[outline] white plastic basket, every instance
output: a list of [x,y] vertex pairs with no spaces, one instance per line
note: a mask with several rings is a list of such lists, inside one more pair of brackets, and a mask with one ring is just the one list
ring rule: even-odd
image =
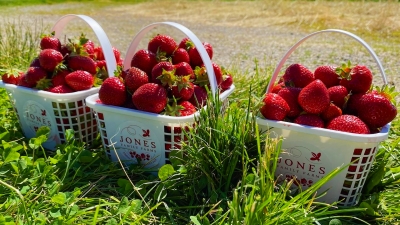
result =
[[[64,94],[60,94],[4,83],[0,80],[0,87],[5,88],[11,101],[18,118],[21,127],[25,137],[30,138],[34,137],[38,128],[42,126],[48,126],[51,130],[48,140],[43,145],[44,148],[54,151],[57,145],[65,142],[65,131],[68,129],[74,129],[76,138],[90,145],[98,134],[97,125],[92,110],[85,103],[85,98],[90,95],[97,93],[99,88],[92,88],[88,90]],[[107,65],[108,74],[113,74],[116,68],[116,62],[112,47],[106,34],[99,24],[89,16],[69,14],[60,18],[55,24],[52,29],[55,33],[55,37],[59,37],[66,25],[73,19],[79,18],[86,22],[91,27],[98,39],[103,50]]]
[[[283,137],[282,147],[283,151],[280,156],[275,174],[278,179],[291,179],[295,177],[302,188],[304,190],[338,167],[345,166],[352,163],[350,166],[337,175],[318,190],[318,194],[327,191],[326,195],[317,200],[331,204],[340,200],[339,205],[346,206],[351,206],[357,204],[363,187],[372,165],[380,143],[387,139],[390,126],[390,124],[385,125],[379,133],[365,135],[349,133],[307,126],[281,121],[269,120],[258,116],[256,119],[261,131],[265,131],[269,130],[270,136],[277,137]],[[382,76],[384,83],[387,83],[385,72],[379,59],[369,45],[359,37],[349,32],[335,29],[329,29],[312,33],[303,38],[290,48],[278,64],[273,74],[267,89],[267,93],[271,92],[273,86],[284,63],[291,54],[301,43],[315,35],[325,33],[338,33],[346,35],[356,40],[364,46],[374,59],[378,66]]]
[[[96,102],[98,99],[98,94],[86,98],[87,105],[93,109],[95,113],[104,148],[106,152],[112,161],[116,161],[120,160],[126,165],[138,163],[138,158],[140,158],[140,162],[145,168],[156,169],[169,162],[169,154],[173,148],[179,148],[180,144],[180,140],[184,140],[184,134],[181,128],[187,126],[192,126],[195,122],[195,117],[199,115],[199,111],[189,116],[177,117],[163,115],[119,107],[101,104]],[[133,56],[140,42],[147,33],[154,28],[162,25],[171,26],[179,30],[192,40],[198,50],[207,70],[212,93],[215,96],[218,89],[211,61],[205,49],[200,41],[194,33],[187,28],[180,24],[172,22],[157,22],[147,26],[137,33],[127,51],[124,63],[124,69],[130,69],[130,60]],[[226,104],[229,96],[235,88],[233,84],[231,88],[220,94],[220,98]]]

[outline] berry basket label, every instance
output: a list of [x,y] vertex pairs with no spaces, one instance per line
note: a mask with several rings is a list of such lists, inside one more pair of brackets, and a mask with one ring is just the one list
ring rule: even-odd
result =
[[129,164],[133,163],[135,164],[139,163],[143,165],[148,168],[155,167],[159,164],[164,157],[164,152],[158,138],[161,137],[157,131],[157,129],[153,129],[148,126],[142,124],[135,121],[122,122],[119,126],[117,134],[110,138],[116,149],[118,154],[119,158]]
[[52,142],[59,143],[58,135],[57,134],[54,126],[52,117],[48,114],[52,113],[51,111],[49,112],[44,106],[37,102],[30,100],[24,104],[23,109],[23,116],[25,124],[24,132],[28,133],[26,135],[30,137],[34,137],[38,129],[43,126],[46,126],[50,128],[50,133],[46,143],[50,143]]
[[284,152],[280,156],[277,167],[277,173],[283,175],[282,179],[290,180],[294,178],[296,185],[300,185],[304,189],[309,188],[312,184],[321,179],[327,174],[327,164],[323,162],[328,158],[323,152],[316,148],[310,148],[310,145],[302,145],[298,142],[296,143],[286,143],[288,147],[283,146]]

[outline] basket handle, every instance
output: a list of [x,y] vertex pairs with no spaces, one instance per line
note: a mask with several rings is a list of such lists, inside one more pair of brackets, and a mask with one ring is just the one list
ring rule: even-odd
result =
[[131,60],[133,57],[140,42],[143,38],[146,33],[147,33],[152,29],[160,25],[168,25],[176,28],[182,32],[193,42],[201,57],[205,65],[210,83],[212,94],[214,97],[217,90],[217,84],[211,60],[202,43],[195,34],[186,27],[180,24],[173,22],[157,22],[149,25],[141,29],[136,35],[130,45],[126,53],[124,61],[124,70],[129,69]]
[[115,76],[114,75],[114,71],[116,70],[117,66],[116,60],[112,49],[112,46],[105,32],[102,28],[95,20],[90,17],[83,15],[68,14],[60,18],[55,24],[52,29],[55,33],[55,37],[59,38],[62,31],[64,29],[68,22],[72,20],[72,19],[79,18],[85,21],[92,29],[96,35],[99,41],[103,51],[105,59],[106,59],[107,69],[109,77]]
[[297,49],[299,45],[309,38],[313,36],[321,33],[334,32],[344,34],[349,36],[353,38],[364,46],[368,51],[374,59],[377,64],[380,71],[384,83],[387,84],[388,82],[382,65],[379,59],[375,53],[372,49],[366,42],[356,35],[346,31],[337,29],[325,29],[327,30],[323,30],[312,33],[303,38],[290,48],[278,64],[272,76],[267,88],[266,93],[270,92],[275,82],[282,67],[293,51]]

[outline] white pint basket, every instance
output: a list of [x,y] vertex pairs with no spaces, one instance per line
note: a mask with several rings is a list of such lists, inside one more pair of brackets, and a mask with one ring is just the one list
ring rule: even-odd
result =
[[[95,139],[98,133],[96,121],[91,108],[87,107],[85,103],[85,98],[98,92],[99,88],[92,88],[88,90],[70,93],[62,94],[48,92],[5,83],[0,80],[0,87],[5,88],[18,118],[21,127],[25,137],[30,138],[34,137],[38,128],[42,126],[46,126],[50,128],[50,134],[47,140],[43,145],[44,149],[55,150],[56,146],[65,142],[65,131],[68,129],[73,129],[77,139],[89,144]],[[76,18],[79,18],[86,22],[93,30],[97,37],[103,49],[106,60],[108,72],[111,75],[116,68],[116,61],[109,40],[104,31],[96,21],[89,17],[84,15],[76,15],[70,14],[64,16],[58,20],[52,29],[55,33],[55,37],[59,37],[62,31],[69,21]]]
[[[363,135],[301,125],[283,121],[268,120],[261,116],[257,116],[256,120],[262,132],[268,131],[271,137],[282,137],[282,152],[279,159],[275,175],[281,181],[285,180],[295,179],[295,183],[305,190],[332,171],[339,167],[350,165],[319,189],[317,194],[326,191],[328,192],[317,200],[323,202],[330,204],[336,202],[342,206],[352,206],[357,204],[362,190],[378,150],[380,142],[387,140],[390,124],[385,125],[379,133]],[[299,45],[312,36],[323,33],[332,32],[344,34],[353,38],[363,45],[373,57],[378,66],[382,76],[384,83],[388,83],[382,66],[377,56],[367,43],[357,36],[346,31],[333,29],[329,29],[312,33],[303,38],[291,47],[279,63],[273,74],[267,89],[267,93],[271,91],[274,83],[282,67],[289,56]]]
[[[177,117],[163,115],[136,110],[97,103],[98,93],[86,98],[87,105],[94,110],[99,130],[105,151],[112,161],[121,161],[124,165],[137,164],[141,164],[145,168],[157,170],[164,165],[170,163],[169,156],[171,150],[180,148],[181,144],[181,140],[184,140],[184,129],[195,124],[195,117],[199,116],[199,111],[189,116]],[[149,25],[145,27],[136,35],[127,51],[124,63],[124,70],[130,69],[130,61],[144,35],[154,28],[161,25],[171,26],[181,31],[193,41],[198,50],[207,70],[212,93],[215,97],[215,92],[218,91],[211,61],[206,51],[197,36],[187,28],[177,23],[171,22],[157,22]],[[228,97],[234,90],[234,85],[229,89],[219,95],[225,107],[228,103]]]

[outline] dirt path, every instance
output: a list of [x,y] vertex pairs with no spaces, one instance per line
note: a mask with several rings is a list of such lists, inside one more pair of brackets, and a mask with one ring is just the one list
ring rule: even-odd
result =
[[[219,64],[243,74],[252,74],[257,59],[259,68],[274,68],[290,47],[310,32],[305,32],[295,26],[282,26],[282,21],[278,21],[273,15],[275,9],[262,9],[261,5],[241,5],[241,2],[223,3],[218,2],[212,7],[207,3],[201,2],[189,3],[185,1],[177,1],[173,11],[165,5],[157,7],[158,0],[147,4],[103,6],[90,7],[90,4],[70,3],[53,5],[24,7],[17,8],[11,12],[1,13],[8,18],[17,16],[33,23],[41,21],[50,28],[62,16],[68,14],[84,14],[92,17],[103,27],[113,45],[119,49],[124,55],[134,36],[141,28],[154,22],[167,21],[177,22],[187,27],[197,35],[201,41],[211,42],[214,48],[214,61]],[[340,34],[331,33],[318,35],[302,44],[288,59],[287,63],[300,62],[313,70],[320,64],[340,64],[349,60],[357,63],[369,65],[376,75],[375,84],[381,84],[382,80],[377,66],[370,54],[359,44],[347,36]],[[400,68],[398,61],[398,51],[387,52],[387,46],[391,43],[384,43],[379,39],[370,44],[376,52],[384,67],[389,82],[398,84]],[[184,37],[182,33],[167,26],[160,26],[149,33],[147,38],[157,33],[165,33],[170,34],[178,40]],[[69,34],[74,32],[78,33],[83,31],[87,32],[87,28],[79,19],[70,23],[64,33]],[[145,47],[146,40],[142,40],[140,47]],[[191,8],[195,4],[195,9]],[[163,1],[159,1],[161,5]],[[247,7],[245,11],[243,7]]]

